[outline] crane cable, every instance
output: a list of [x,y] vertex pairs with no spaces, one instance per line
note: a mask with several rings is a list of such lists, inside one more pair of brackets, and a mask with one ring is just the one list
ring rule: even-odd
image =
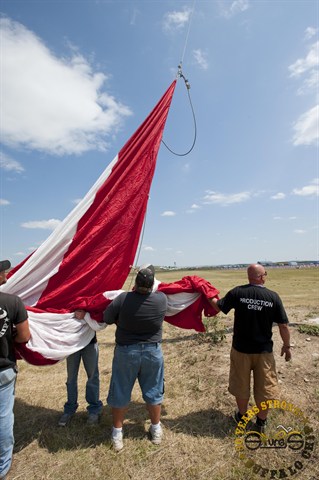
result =
[[[178,153],[169,148],[162,138],[161,141],[168,150],[173,154],[177,156],[185,156],[189,154],[194,148],[197,136],[197,130],[196,119],[194,110],[189,91],[190,89],[190,84],[184,75],[182,71],[182,65],[186,50],[190,30],[191,22],[194,13],[196,0],[194,0],[192,9],[188,25],[188,29],[185,41],[182,55],[181,60],[178,66],[177,74],[177,78],[183,78],[187,91],[192,113],[194,124],[194,137],[193,142],[190,148],[187,152],[183,153]],[[146,210],[140,240],[135,262],[131,267],[130,274],[136,273],[138,269],[137,267],[138,261],[141,251],[145,231],[147,212],[147,208]],[[131,290],[134,277],[131,275],[130,282],[128,290]]]
[[178,66],[177,77],[182,78],[184,81],[187,91],[189,101],[191,108],[193,118],[194,126],[194,137],[193,142],[191,146],[187,152],[183,153],[178,153],[174,151],[165,143],[162,138],[162,142],[167,149],[173,154],[177,156],[185,156],[189,154],[193,149],[195,145],[197,136],[197,127],[195,114],[190,94],[190,83],[185,77],[182,71],[182,67],[183,61],[185,54],[189,36],[192,19],[194,12],[195,8],[196,0],[194,0],[188,24],[188,30],[186,36],[182,55],[181,60]]
[[169,147],[168,146],[162,138],[162,142],[167,149],[173,154],[177,156],[185,156],[189,154],[193,149],[195,145],[197,136],[197,127],[195,114],[194,110],[189,91],[190,89],[190,85],[188,81],[182,73],[181,64],[179,64],[178,69],[177,76],[181,78],[183,78],[187,91],[190,104],[193,118],[194,126],[194,137],[193,142],[191,146],[187,152],[183,153],[178,153],[174,151]]

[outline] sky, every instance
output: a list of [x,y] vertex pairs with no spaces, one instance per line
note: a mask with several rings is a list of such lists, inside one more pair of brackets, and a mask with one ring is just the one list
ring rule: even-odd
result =
[[[12,265],[18,264],[41,244],[84,196],[156,104],[174,79],[178,80],[163,136],[166,145],[178,155],[172,153],[162,144],[159,151],[139,253],[134,262],[138,265],[149,262],[155,265],[180,267],[275,261],[318,260],[319,175],[318,148],[319,126],[319,56],[318,52],[319,4],[316,0],[273,1],[239,0],[174,1],[132,0],[0,0],[0,70],[1,76],[0,105],[0,256],[11,260]],[[188,91],[176,72],[181,61],[183,75],[191,85]]]

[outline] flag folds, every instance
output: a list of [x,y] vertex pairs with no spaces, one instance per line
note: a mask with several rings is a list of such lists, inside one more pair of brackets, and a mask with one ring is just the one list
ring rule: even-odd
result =
[[3,291],[20,295],[25,305],[34,306],[43,310],[68,311],[75,308],[79,298],[84,296],[89,297],[101,292],[118,289],[122,287],[133,263],[144,219],[158,152],[165,124],[175,87],[177,81],[174,81],[147,118],[127,142],[84,198],[47,239],[28,259],[13,270]]
[[[145,216],[149,193],[155,169],[157,156],[165,124],[176,84],[175,79],[150,114],[126,143],[83,199],[38,249],[10,272],[7,283],[1,287],[2,291],[19,295],[28,309],[32,337],[28,344],[18,346],[20,355],[28,361],[37,365],[53,363],[84,347],[94,335],[94,331],[105,327],[98,323],[105,308],[120,291],[129,273],[135,257]],[[203,310],[215,314],[206,299],[217,295],[218,291],[204,280],[197,277],[186,277],[179,282],[172,284],[160,284],[157,288],[168,295],[170,306],[166,319],[175,326],[203,331],[201,316]],[[76,308],[83,308],[88,312],[84,321],[75,320],[73,312]]]

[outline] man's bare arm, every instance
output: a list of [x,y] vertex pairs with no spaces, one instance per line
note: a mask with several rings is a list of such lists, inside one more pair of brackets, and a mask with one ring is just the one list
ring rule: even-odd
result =
[[14,337],[14,341],[18,343],[23,343],[27,342],[30,338],[31,336],[28,319],[26,319],[26,320],[22,322],[15,325],[15,326],[17,333]]
[[285,360],[288,361],[291,359],[290,340],[290,333],[289,329],[288,324],[278,324],[279,330],[280,335],[283,341],[283,345],[281,351],[281,356],[285,355]]
[[208,299],[209,302],[216,311],[219,312],[221,311],[217,304],[218,299],[215,297],[211,298]]

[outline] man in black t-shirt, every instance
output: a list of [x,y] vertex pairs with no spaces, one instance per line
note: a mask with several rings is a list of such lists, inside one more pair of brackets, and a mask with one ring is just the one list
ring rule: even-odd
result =
[[[14,404],[14,392],[16,376],[16,361],[14,349],[14,342],[23,343],[29,341],[30,335],[27,312],[20,298],[15,295],[4,293],[0,291],[0,479],[4,479],[9,470],[11,465],[14,442],[13,428],[14,420],[13,408]],[[10,269],[11,265],[8,260],[0,261],[0,285],[6,283],[6,271]]]
[[279,295],[264,286],[266,279],[267,273],[261,264],[251,264],[247,270],[249,284],[233,288],[221,299],[212,298],[210,301],[215,309],[227,314],[231,309],[235,309],[234,320],[234,328],[232,346],[230,358],[229,392],[235,396],[238,409],[235,416],[237,423],[247,411],[250,394],[250,381],[251,371],[253,371],[254,383],[254,396],[256,404],[259,409],[255,426],[258,431],[262,431],[266,423],[268,410],[262,402],[277,398],[277,388],[278,384],[273,353],[272,326],[275,321],[278,325],[283,344],[280,355],[285,355],[285,361],[291,360],[290,341],[290,335],[288,327],[288,318]]
[[156,445],[161,444],[162,430],[160,421],[161,407],[164,390],[164,364],[161,346],[162,338],[162,325],[167,309],[167,296],[161,292],[152,292],[154,281],[154,267],[150,265],[140,269],[136,276],[134,292],[124,292],[113,300],[104,313],[104,322],[108,324],[116,324],[116,344],[112,367],[112,376],[107,401],[112,408],[113,426],[111,439],[114,450],[119,452],[123,447],[123,437],[122,428],[126,410],[131,397],[131,391],[137,378],[150,416],[151,424],[149,431],[152,443]]

